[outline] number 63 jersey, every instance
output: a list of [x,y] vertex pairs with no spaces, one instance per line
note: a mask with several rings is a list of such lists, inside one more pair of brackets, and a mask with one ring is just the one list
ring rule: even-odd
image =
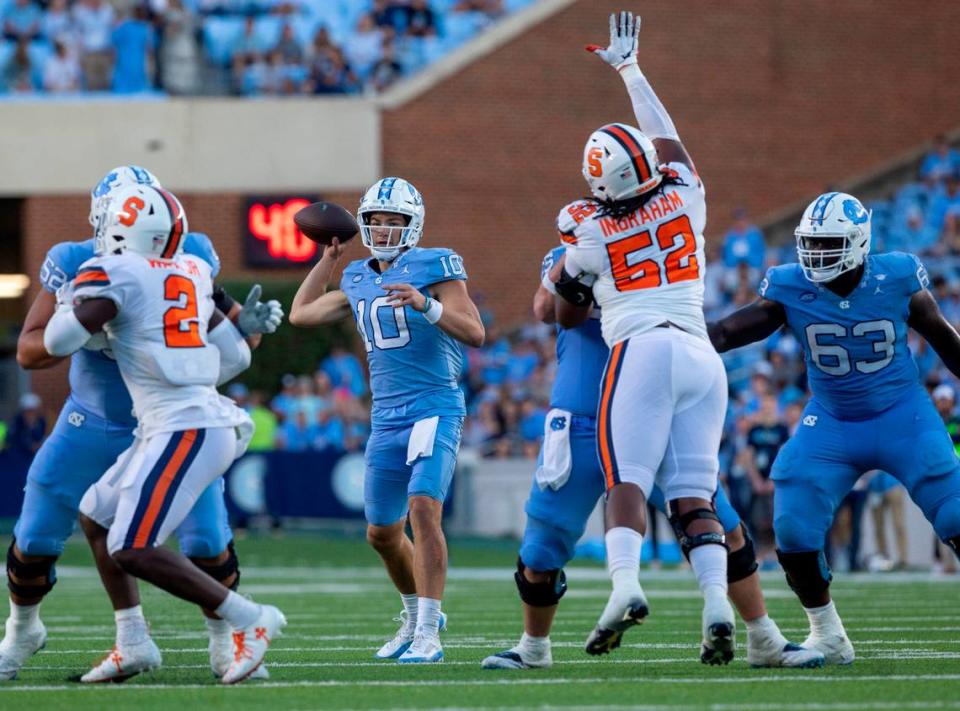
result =
[[219,350],[207,341],[208,327],[213,311],[211,267],[201,259],[185,254],[175,260],[151,258],[128,252],[123,254],[98,257],[83,263],[72,283],[74,304],[92,298],[105,298],[114,302],[119,312],[104,327],[110,347],[132,399],[140,436],[147,438],[159,433],[199,428],[237,426],[246,421],[246,415],[230,401],[220,396],[216,389],[220,367]]
[[572,203],[561,210],[556,223],[561,240],[566,246],[568,272],[580,270],[596,277],[592,291],[602,313],[601,323],[604,339],[610,346],[647,331],[667,321],[692,334],[708,340],[703,311],[705,262],[703,233],[706,221],[706,209],[703,184],[685,164],[671,163],[666,166],[667,178],[642,207],[619,219],[604,213],[602,205],[596,201],[584,200]]
[[893,252],[868,256],[860,283],[848,296],[841,296],[806,279],[797,263],[770,268],[761,283],[759,293],[762,298],[780,303],[784,308],[788,325],[803,348],[809,385],[815,400],[833,417],[843,420],[864,420],[887,410],[919,387],[919,373],[907,344],[909,305],[912,295],[928,286],[929,280],[925,269],[916,256],[904,253]]

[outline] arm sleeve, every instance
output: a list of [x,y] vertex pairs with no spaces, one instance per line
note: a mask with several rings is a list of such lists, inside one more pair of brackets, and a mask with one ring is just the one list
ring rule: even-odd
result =
[[638,123],[639,128],[651,139],[660,138],[679,141],[679,137],[671,118],[644,75],[636,64],[630,64],[619,72],[626,86]]
[[208,342],[217,347],[220,355],[220,370],[217,385],[221,385],[235,377],[247,369],[251,362],[251,352],[244,338],[232,323],[225,317],[217,326],[208,333]]

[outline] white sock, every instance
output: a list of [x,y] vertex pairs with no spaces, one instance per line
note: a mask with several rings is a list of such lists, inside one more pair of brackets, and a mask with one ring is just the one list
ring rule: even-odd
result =
[[116,633],[116,642],[119,647],[141,643],[150,637],[146,621],[141,606],[132,607],[115,611]]
[[605,535],[605,541],[607,557],[607,566],[614,588],[625,587],[638,587],[640,557],[643,535],[629,527],[615,527],[607,531]]
[[19,605],[10,600],[10,616],[16,627],[28,627],[39,621],[39,613],[40,603],[29,605]]
[[517,646],[517,648],[532,655],[541,656],[550,650],[550,640],[549,635],[542,637],[533,637],[524,632]]
[[436,599],[420,597],[418,601],[417,623],[416,632],[429,636],[436,636],[439,632],[439,625],[441,609],[441,601]]
[[846,635],[843,625],[832,600],[826,605],[821,607],[811,608],[804,608],[809,621],[812,635],[816,637],[824,637],[837,634]]
[[231,634],[232,630],[231,624],[224,619],[217,619],[205,617],[205,621],[208,631],[209,637],[212,638],[228,636]]
[[723,546],[711,544],[696,547],[690,551],[689,560],[698,581],[701,590],[705,596],[709,594],[722,594],[715,589],[720,587],[723,597],[727,595],[727,551]]
[[776,624],[766,613],[764,615],[753,620],[744,621],[747,629],[748,643],[752,640],[756,640],[757,642],[766,641],[776,642],[781,645],[786,644],[786,640]]
[[413,594],[400,594],[404,609],[407,615],[407,625],[414,629],[416,628],[418,617],[418,611],[419,599],[415,593]]
[[215,611],[217,615],[225,620],[235,629],[241,629],[254,623],[260,614],[260,606],[232,591],[228,591],[228,595]]

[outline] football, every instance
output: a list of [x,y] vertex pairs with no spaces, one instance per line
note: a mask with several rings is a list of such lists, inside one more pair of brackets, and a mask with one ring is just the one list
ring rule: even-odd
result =
[[326,245],[330,244],[334,237],[338,237],[341,243],[347,242],[355,236],[359,230],[355,217],[343,207],[334,203],[320,201],[309,205],[296,212],[294,216],[294,221],[303,234],[315,242]]

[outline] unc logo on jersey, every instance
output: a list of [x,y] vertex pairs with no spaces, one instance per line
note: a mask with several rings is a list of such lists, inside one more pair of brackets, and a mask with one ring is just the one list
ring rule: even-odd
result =
[[843,203],[843,208],[845,216],[855,224],[861,224],[866,222],[869,218],[869,214],[863,206],[858,201],[852,200],[845,200]]
[[808,415],[803,418],[803,425],[813,427],[817,424],[818,417],[815,415]]
[[850,303],[848,300],[844,300],[839,303],[839,307],[844,310],[846,310],[850,308]]
[[76,411],[73,411],[69,413],[67,420],[69,424],[73,426],[78,428],[82,427],[85,420],[85,416],[81,413]]
[[567,418],[562,416],[557,416],[552,419],[550,423],[551,430],[556,431],[561,431],[565,429],[567,425]]

